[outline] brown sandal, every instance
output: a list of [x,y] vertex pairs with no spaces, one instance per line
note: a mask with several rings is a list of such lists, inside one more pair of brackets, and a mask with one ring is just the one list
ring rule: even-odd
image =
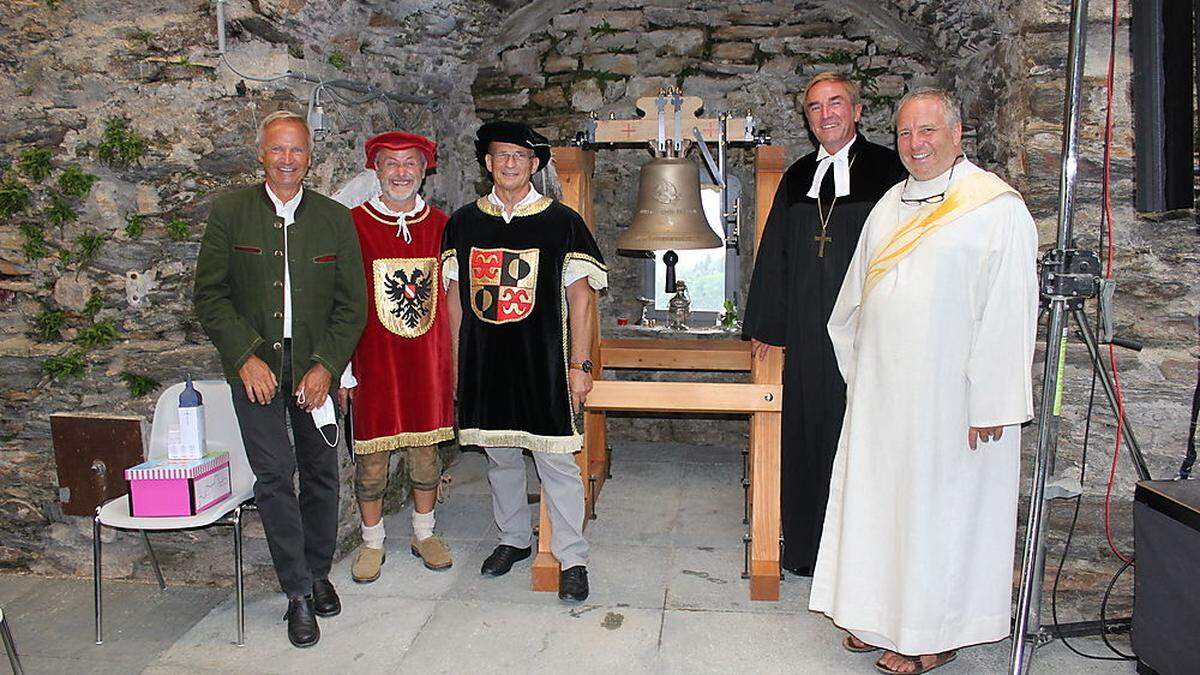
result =
[[[957,656],[957,650],[951,650],[937,654],[917,656],[898,655],[913,665],[915,670],[907,671],[895,670],[884,665],[881,660],[876,661],[875,667],[878,671],[891,675],[921,675],[955,660]],[[926,665],[922,660],[922,656],[934,656],[934,661]]]
[[845,650],[854,653],[867,653],[879,650],[880,648],[864,642],[852,635],[848,635],[842,640],[842,645]]

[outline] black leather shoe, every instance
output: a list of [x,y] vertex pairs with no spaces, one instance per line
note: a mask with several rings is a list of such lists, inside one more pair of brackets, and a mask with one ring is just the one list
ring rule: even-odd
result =
[[295,646],[302,648],[311,646],[317,643],[320,637],[320,632],[313,606],[313,600],[311,596],[296,598],[289,598],[289,603],[286,615],[288,640]]
[[517,548],[512,546],[501,544],[486,558],[481,567],[481,574],[492,576],[501,576],[509,572],[514,563],[530,557],[533,547]]
[[340,599],[332,583],[327,579],[314,581],[312,595],[315,614],[322,617],[330,617],[338,615],[341,610],[341,606]]
[[586,567],[582,565],[577,565],[560,572],[558,597],[562,600],[570,602],[581,602],[587,599],[589,592],[589,586]]

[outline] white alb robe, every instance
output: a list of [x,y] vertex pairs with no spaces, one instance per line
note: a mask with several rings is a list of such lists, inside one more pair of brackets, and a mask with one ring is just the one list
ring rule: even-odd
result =
[[[870,214],[828,325],[840,368],[848,386],[848,402],[831,481],[831,488],[809,605],[868,643],[907,655],[927,654],[1005,638],[1009,633],[1019,475],[1020,424],[1032,418],[1032,363],[1038,307],[1036,271],[1037,235],[1033,219],[1017,194],[1006,193],[933,232],[863,295],[865,275],[872,255],[897,226],[925,206],[903,204],[900,197],[924,197],[944,190],[948,176],[900,184],[884,195]],[[1003,438],[968,448],[968,427],[1004,426]],[[982,169],[962,160],[952,174],[955,182]]]

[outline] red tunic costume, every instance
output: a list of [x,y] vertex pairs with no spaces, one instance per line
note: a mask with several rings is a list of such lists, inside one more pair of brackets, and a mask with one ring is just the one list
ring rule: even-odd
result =
[[405,220],[412,240],[399,236],[398,217],[386,215],[367,202],[351,210],[362,252],[369,306],[368,321],[352,358],[353,371],[359,382],[353,405],[354,452],[364,454],[434,444],[454,438],[453,384],[448,321],[444,310],[446,299],[440,276],[440,257],[442,237],[447,218],[445,212],[427,205]]

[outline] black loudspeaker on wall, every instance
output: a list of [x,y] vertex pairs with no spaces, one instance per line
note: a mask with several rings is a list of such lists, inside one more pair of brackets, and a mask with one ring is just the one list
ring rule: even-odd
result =
[[1159,212],[1193,207],[1194,197],[1193,137],[1194,109],[1197,99],[1193,97],[1194,53],[1193,4],[1200,5],[1200,0],[1138,0],[1133,3],[1131,38],[1135,119],[1136,209],[1143,212]]

